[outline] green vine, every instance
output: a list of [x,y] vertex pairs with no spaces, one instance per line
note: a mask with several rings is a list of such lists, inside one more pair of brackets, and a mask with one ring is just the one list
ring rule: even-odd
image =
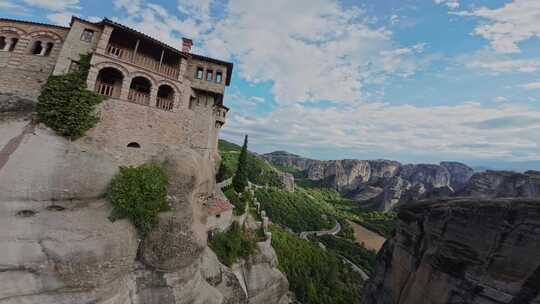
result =
[[51,128],[59,135],[72,139],[76,139],[81,137],[90,129],[96,125],[99,120],[98,116],[95,112],[96,106],[104,100],[104,97],[94,92],[87,89],[86,82],[90,65],[91,55],[81,55],[79,63],[79,71],[73,72],[63,75],[51,75],[48,79],[42,90],[41,94],[38,98],[37,111],[39,121]]

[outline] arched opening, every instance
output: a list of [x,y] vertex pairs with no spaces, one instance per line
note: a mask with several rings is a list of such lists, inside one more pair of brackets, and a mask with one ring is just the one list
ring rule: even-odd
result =
[[9,44],[9,46],[8,51],[13,52],[19,40],[18,38],[11,38],[11,44]]
[[141,148],[140,144],[136,142],[131,142],[126,146],[129,148],[137,148],[137,149]]
[[95,91],[101,94],[107,96],[116,98],[120,97],[121,90],[123,81],[123,77],[122,73],[118,70],[111,67],[107,67],[100,70],[97,78]]
[[149,105],[150,99],[151,86],[151,82],[146,78],[141,76],[138,76],[133,78],[131,82],[129,91],[128,100],[132,102],[145,105]]
[[161,109],[168,111],[172,111],[173,107],[174,107],[174,97],[175,93],[173,88],[171,86],[167,85],[161,85],[158,90],[157,101],[156,106]]
[[35,55],[43,55],[41,54],[45,51],[44,50],[43,42],[38,40],[39,41],[35,41],[32,47],[32,54]]
[[49,56],[51,54],[54,44],[51,42],[47,42],[45,46],[45,50],[43,56]]
[[5,36],[0,36],[0,50],[5,51],[7,47],[7,40]]

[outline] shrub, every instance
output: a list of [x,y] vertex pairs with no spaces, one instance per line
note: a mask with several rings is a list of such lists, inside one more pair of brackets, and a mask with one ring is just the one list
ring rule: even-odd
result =
[[243,192],[248,185],[248,157],[247,152],[248,137],[246,134],[240,155],[238,161],[238,165],[232,182],[236,192],[240,193]]
[[86,88],[86,81],[90,60],[90,56],[81,56],[80,63],[80,71],[69,73],[65,75],[53,75],[49,77],[38,99],[37,110],[38,117],[40,121],[55,131],[59,135],[73,139],[76,139],[84,135],[86,131],[95,126],[99,119],[95,112],[95,107],[104,100],[103,96],[91,91]]
[[256,251],[256,240],[254,235],[244,227],[241,227],[235,220],[227,232],[217,232],[209,243],[210,248],[215,252],[219,260],[225,265],[230,266],[237,262],[239,258],[247,258]]
[[224,193],[227,198],[235,207],[234,211],[234,215],[240,215],[244,214],[250,195],[247,195],[248,192],[245,193],[240,195],[235,192],[234,188],[229,188],[231,189],[227,189]]
[[143,165],[138,167],[126,167],[120,168],[120,171],[112,180],[108,196],[113,206],[112,220],[119,218],[129,218],[138,229],[141,234],[145,235],[156,225],[158,213],[169,209],[166,198],[167,193],[168,179],[162,168],[156,165]]

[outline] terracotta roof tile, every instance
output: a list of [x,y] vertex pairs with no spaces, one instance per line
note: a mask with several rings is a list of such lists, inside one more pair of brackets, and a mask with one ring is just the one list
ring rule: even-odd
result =
[[211,203],[209,207],[209,212],[212,214],[219,214],[232,209],[235,207],[229,201],[218,198],[214,198]]

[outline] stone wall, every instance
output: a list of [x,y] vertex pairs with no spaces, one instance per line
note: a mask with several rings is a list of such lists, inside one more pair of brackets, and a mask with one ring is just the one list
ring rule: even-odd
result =
[[[69,30],[69,28],[21,22],[16,22],[5,20],[0,20],[0,33],[16,37],[19,39],[13,51],[8,54],[3,54],[0,58],[0,67],[2,71],[0,78],[0,93],[12,93],[21,96],[30,97],[34,98],[38,96],[41,87],[53,70],[59,53],[65,38]],[[47,43],[54,43],[52,50],[48,56],[36,55],[32,55],[32,47],[37,40]]]
[[[59,75],[68,73],[72,62],[74,61],[78,61],[81,54],[87,54],[92,52],[97,48],[97,44],[101,35],[102,28],[94,24],[78,19],[74,19],[69,32],[66,37],[64,45],[59,54],[53,74],[55,75]],[[81,40],[82,34],[85,29],[94,31],[93,37],[91,42],[88,42]]]
[[[191,80],[193,87],[199,89],[213,92],[223,94],[225,86],[227,74],[227,67],[223,65],[220,65],[191,58],[188,63],[186,72],[185,77]],[[196,79],[197,68],[204,68],[203,79]],[[206,81],[206,71],[212,70],[214,74],[212,81]],[[222,72],[222,80],[219,84],[215,80],[217,70]]]

